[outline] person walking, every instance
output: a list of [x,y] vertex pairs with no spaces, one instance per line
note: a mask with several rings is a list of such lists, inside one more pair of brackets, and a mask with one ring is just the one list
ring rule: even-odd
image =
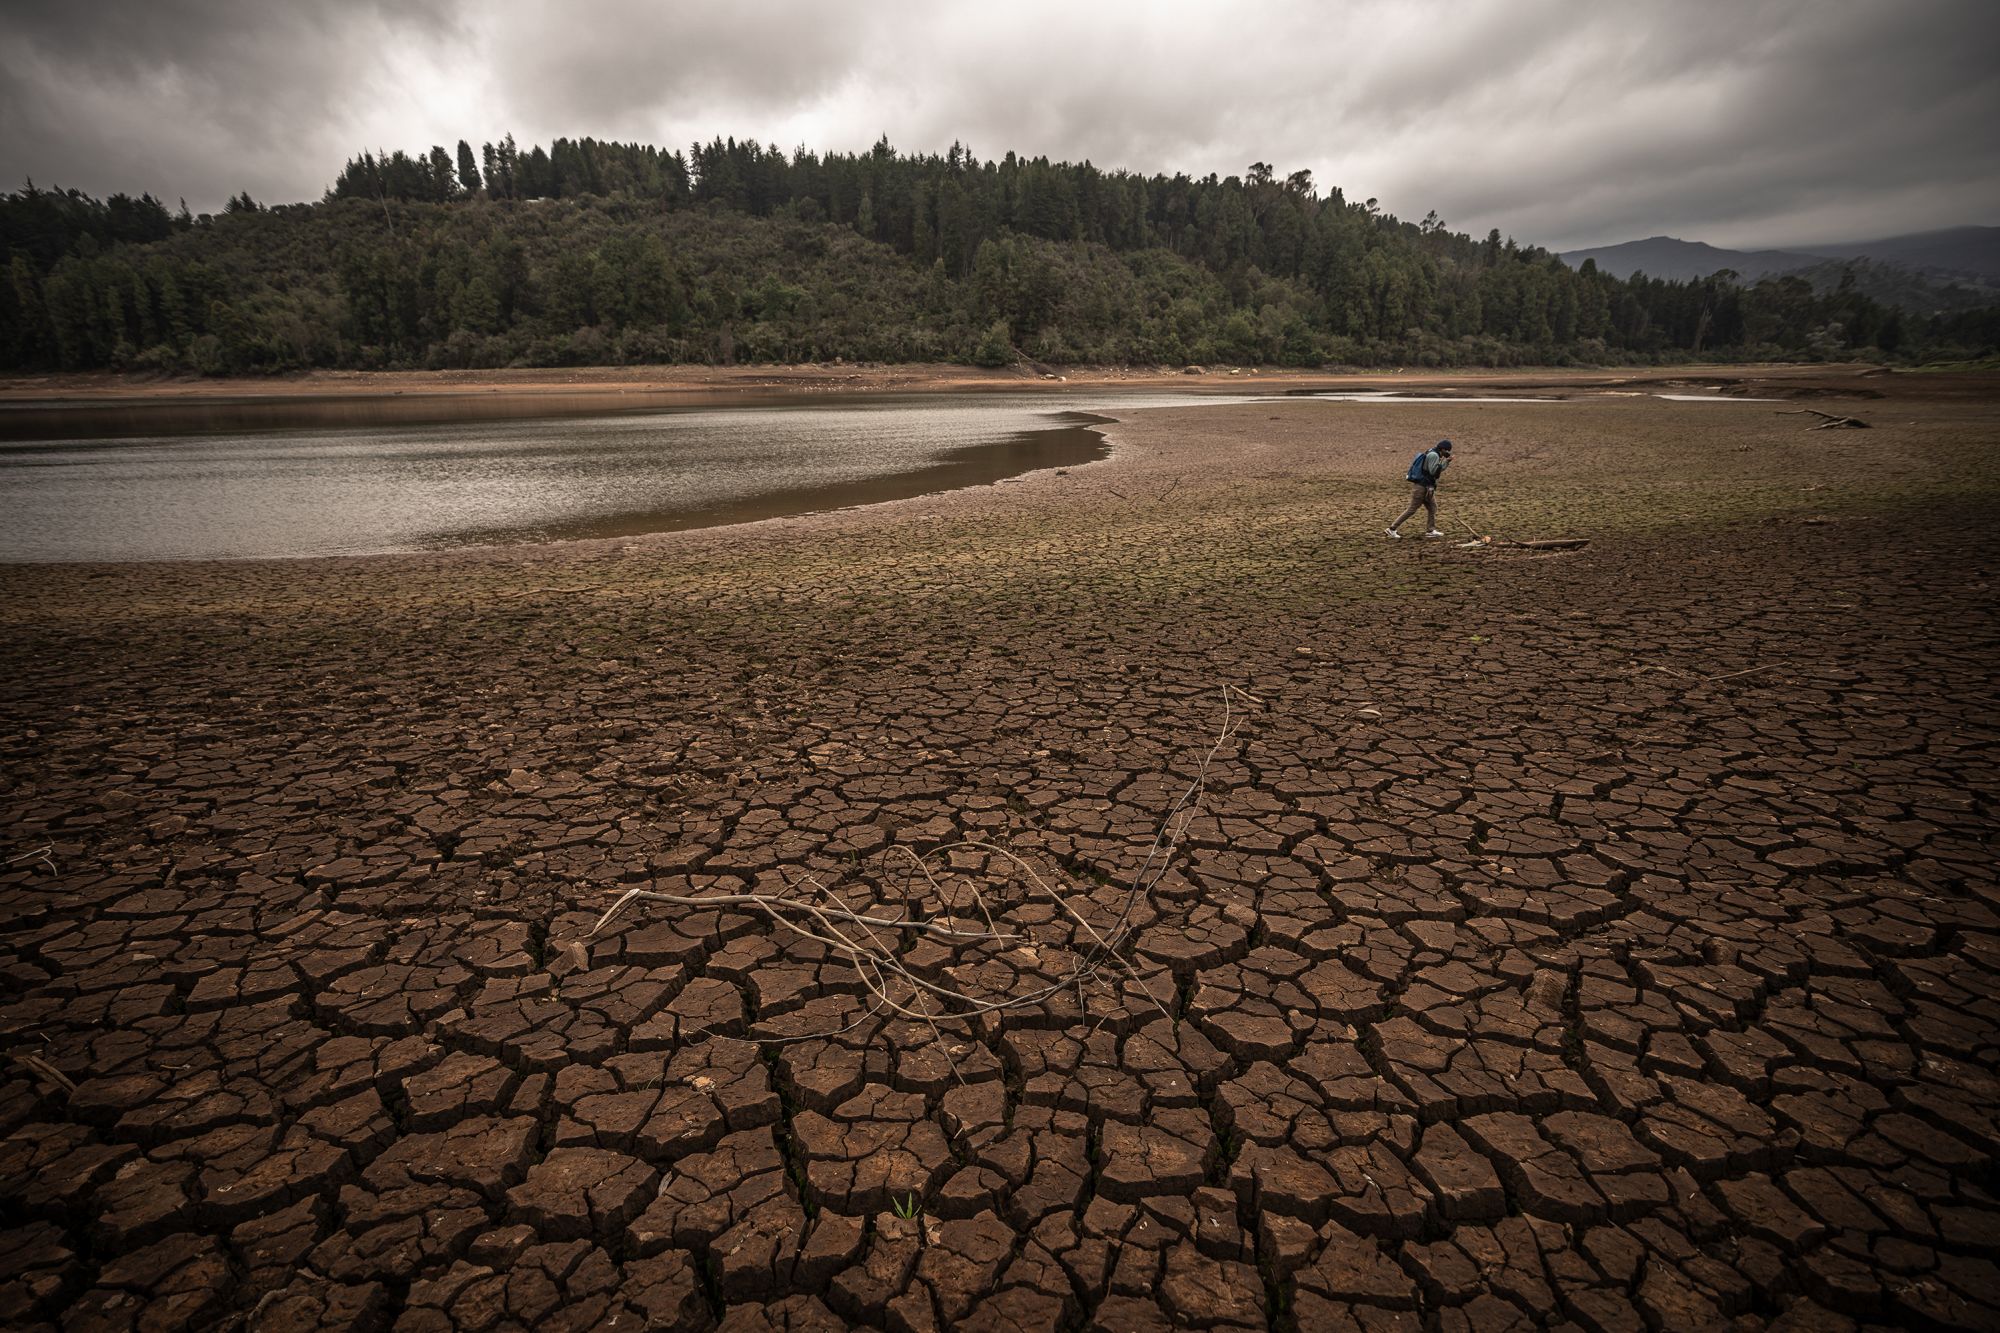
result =
[[1385,530],[1390,538],[1401,538],[1400,526],[1421,509],[1427,510],[1429,527],[1424,535],[1428,538],[1439,538],[1446,535],[1437,525],[1437,510],[1436,491],[1441,478],[1451,459],[1453,446],[1449,439],[1441,440],[1434,448],[1418,454],[1412,459],[1406,478],[1414,488],[1408,509]]

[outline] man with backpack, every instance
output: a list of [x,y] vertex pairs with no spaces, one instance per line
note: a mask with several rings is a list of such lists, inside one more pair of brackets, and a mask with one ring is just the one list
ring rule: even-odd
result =
[[1410,506],[1385,530],[1391,538],[1401,538],[1399,528],[1421,508],[1428,511],[1429,528],[1424,535],[1429,538],[1441,538],[1446,535],[1437,525],[1436,488],[1451,458],[1453,447],[1450,439],[1439,441],[1435,448],[1417,454],[1410,465],[1406,478],[1414,488]]

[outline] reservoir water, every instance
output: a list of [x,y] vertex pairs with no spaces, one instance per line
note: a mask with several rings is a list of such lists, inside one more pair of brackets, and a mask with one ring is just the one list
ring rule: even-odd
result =
[[[285,424],[279,408],[253,403],[240,415],[202,406],[104,413],[42,410],[35,419],[0,413],[0,562],[274,558],[386,553],[635,534],[811,512],[983,484],[1037,469],[1078,465],[1106,455],[1099,412],[1143,406],[1247,401],[1244,396],[1020,393],[685,408],[524,420],[485,415],[501,405],[471,404],[472,419],[382,423],[380,403],[310,404],[309,425]],[[389,412],[450,413],[453,406],[398,403]]]
[[[0,407],[0,562],[291,558],[392,553],[618,536],[745,522],[935,493],[1104,458],[1109,450],[1097,426],[1126,410],[1299,400],[1300,394],[1111,391],[845,396],[838,403],[733,398],[608,409],[603,397],[434,395]],[[1328,404],[1536,401],[1519,399],[1313,392]]]

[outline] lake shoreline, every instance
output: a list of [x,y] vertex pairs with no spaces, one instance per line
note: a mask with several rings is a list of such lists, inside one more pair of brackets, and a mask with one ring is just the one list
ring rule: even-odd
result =
[[78,408],[59,423],[75,430],[36,430],[0,413],[0,563],[84,563],[286,559],[415,554],[467,547],[533,545],[732,525],[873,504],[1015,479],[1028,472],[1081,466],[1108,456],[1101,428],[1115,418],[1085,410],[1101,403],[1234,403],[1244,396],[1190,397],[1100,393],[1069,399],[1034,394],[724,401],[592,412],[568,398],[530,400],[534,409],[562,403],[569,411],[482,410],[491,400],[433,397],[416,400],[442,409],[427,421],[375,411],[372,399],[295,400],[222,409],[162,400],[147,410]]
[[[1320,431],[1364,433],[1403,441],[1438,432],[1477,437],[1502,425],[1467,416],[1490,409],[1566,438],[1575,423],[1564,420],[1580,410],[1671,399],[1666,389],[1695,389],[1707,403],[1687,409],[1700,419],[1715,411],[1764,415],[1774,411],[1802,412],[1805,402],[1829,407],[1846,400],[1862,411],[1881,398],[1990,403],[1999,377],[1988,375],[1913,375],[1837,366],[1748,367],[1741,377],[1705,367],[1701,375],[1662,369],[1611,377],[1585,372],[1544,373],[1538,378],[1448,375],[1355,377],[1340,383],[1302,375],[1230,376],[1226,382],[1185,383],[1170,376],[1151,385],[1126,381],[1124,392],[1178,401],[1205,413],[1246,392],[1276,410],[1286,403],[1322,402],[1341,389],[1373,389],[1412,400],[1388,409],[1393,419],[1366,425],[1323,419]],[[105,376],[93,380],[104,395],[48,409],[82,429],[117,416],[161,424],[169,414],[232,418],[248,429],[312,424],[298,414],[362,409],[372,425],[431,420],[466,422],[485,418],[499,431],[511,420],[556,416],[591,417],[757,406],[848,409],[869,402],[922,402],[927,391],[871,388],[828,397],[754,382],[748,371],[736,375],[736,390],[717,394],[714,378],[686,377],[675,393],[653,399],[635,373],[593,377],[584,394],[540,390],[517,374],[488,394],[473,394],[441,377],[418,377],[436,391],[399,397],[378,391],[407,377],[340,379],[348,394],[266,396],[241,400],[242,407],[200,407],[165,390],[189,384],[177,381],[151,399],[116,398],[109,392],[124,383]],[[959,508],[958,486],[910,487],[907,479],[886,475],[847,489],[829,504],[807,503],[789,490],[782,505],[762,496],[733,513],[662,521],[637,509],[620,510],[608,520],[527,540],[382,546],[378,550],[171,554],[137,557],[115,554],[37,557],[27,563],[116,566],[137,558],[143,562],[417,560],[506,552],[553,551],[702,531],[733,531],[822,521],[836,513],[920,505],[928,509]],[[985,386],[1044,399],[1050,409],[1081,408],[1105,394],[1104,385],[1056,385],[1018,380]],[[1037,469],[1084,465],[1105,455],[1095,449],[1007,470],[1008,476],[967,477],[974,494],[988,491],[986,484],[1029,482]],[[928,381],[933,402],[966,405],[989,400],[981,390],[955,391],[941,378]],[[36,410],[16,401],[0,408],[0,439]],[[1123,412],[1105,447],[1114,449],[1131,417]],[[1178,416],[1173,402],[1154,402],[1148,409]],[[307,388],[325,377],[308,377],[288,382],[293,389]],[[1193,432],[1198,439],[1211,434],[1205,425]],[[1293,466],[1310,463],[1295,453]],[[1017,438],[1049,434],[1045,428]],[[1102,462],[1085,469],[1098,475]]]
[[1179,368],[1059,367],[1046,374],[1022,367],[991,370],[946,364],[852,365],[811,365],[594,367],[448,371],[315,371],[286,376],[205,378],[148,376],[103,372],[0,376],[0,410],[94,404],[429,396],[600,397],[615,411],[617,398],[634,394],[732,395],[962,392],[1123,388],[1241,390],[1250,384],[1283,390],[1319,387],[1426,387],[1474,384],[1487,388],[1612,387],[1627,383],[1696,383],[1717,385],[1812,378],[1848,380],[1896,373],[1861,364],[1699,365],[1648,367],[1339,371],[1212,367],[1193,374]]

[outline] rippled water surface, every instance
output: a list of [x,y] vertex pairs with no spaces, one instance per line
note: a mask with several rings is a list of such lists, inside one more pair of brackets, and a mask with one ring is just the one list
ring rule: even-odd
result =
[[[554,419],[438,421],[389,426],[363,416],[348,425],[274,429],[264,407],[245,419],[193,408],[193,434],[168,411],[147,410],[96,428],[119,438],[49,438],[0,442],[0,561],[249,558],[365,554],[634,534],[795,514],[945,490],[1102,457],[1106,449],[1091,414],[1123,408],[1246,401],[1241,397],[1147,394],[1062,396],[1025,393],[803,405],[710,407]],[[83,414],[69,414],[54,426],[4,431],[71,437],[89,428]],[[249,429],[217,430],[218,421],[248,423]],[[380,412],[379,404],[360,403],[356,413]],[[321,403],[315,421],[338,409]]]

